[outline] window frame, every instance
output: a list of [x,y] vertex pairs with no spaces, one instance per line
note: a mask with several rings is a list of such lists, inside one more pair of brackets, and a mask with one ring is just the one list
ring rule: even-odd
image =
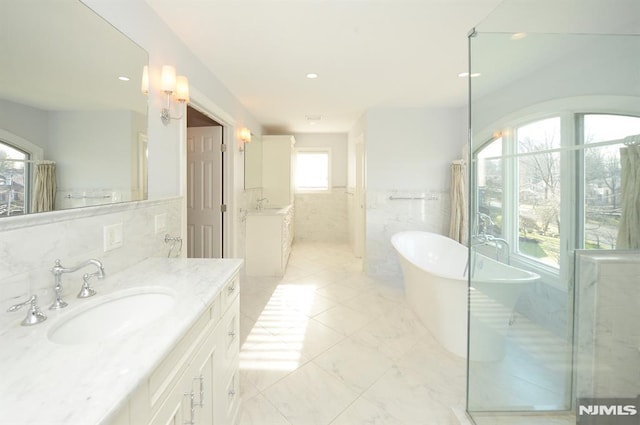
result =
[[332,190],[332,151],[331,147],[297,147],[294,149],[295,155],[295,162],[296,166],[295,171],[295,176],[297,177],[298,167],[297,165],[299,153],[318,153],[327,155],[327,188],[320,188],[316,189],[312,188],[300,188],[297,184],[297,178],[294,184],[294,190],[296,194],[330,194]]
[[31,209],[32,197],[34,182],[34,178],[33,167],[30,165],[32,161],[37,161],[43,159],[43,149],[31,142],[4,129],[0,128],[0,143],[25,153],[29,162],[25,164],[25,191],[24,195],[25,199],[24,204],[25,211],[24,214],[31,214]]
[[[495,135],[483,138],[481,143],[474,147],[472,152],[473,166],[471,177],[476,189],[471,207],[473,212],[478,210],[477,174],[478,170],[478,154],[500,136],[502,140],[502,151],[503,209],[502,236],[509,244],[511,264],[535,271],[543,277],[544,281],[559,287],[561,282],[569,282],[574,250],[584,249],[585,231],[584,218],[586,213],[584,204],[585,194],[584,180],[585,176],[584,145],[584,117],[588,115],[617,115],[640,118],[640,113],[629,111],[609,111],[604,108],[593,107],[586,109],[558,109],[544,114],[536,113],[515,117],[503,123],[502,131]],[[557,151],[562,152],[560,159],[560,223],[575,223],[570,226],[560,226],[560,253],[558,267],[551,266],[518,252],[518,214],[519,198],[517,129],[532,123],[555,117],[560,117],[560,147]]]

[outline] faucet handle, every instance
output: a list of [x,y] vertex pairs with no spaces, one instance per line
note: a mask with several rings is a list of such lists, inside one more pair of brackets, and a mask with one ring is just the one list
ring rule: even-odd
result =
[[12,312],[16,311],[20,309],[24,306],[28,306],[27,316],[25,318],[21,323],[22,326],[29,326],[37,324],[42,322],[46,320],[47,316],[43,314],[38,306],[37,301],[37,295],[32,295],[29,299],[21,303],[13,305],[7,309],[7,312]]
[[89,274],[85,273],[83,276],[83,284],[80,291],[77,296],[77,298],[87,298],[92,296],[96,294],[96,291],[90,286],[89,279],[92,277],[97,276],[99,279],[101,275],[100,272],[96,272]]

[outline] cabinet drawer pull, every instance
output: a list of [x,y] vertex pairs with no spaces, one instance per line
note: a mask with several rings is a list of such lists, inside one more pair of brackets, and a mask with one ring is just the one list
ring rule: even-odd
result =
[[235,290],[236,289],[235,284],[235,283],[232,285],[231,285],[227,288],[228,294],[232,294]]
[[190,420],[188,421],[183,422],[184,425],[195,425],[195,395],[193,391],[189,393],[184,393],[184,395],[190,399]]
[[231,339],[235,338],[236,334],[235,331],[230,331],[229,333],[228,331],[228,336],[232,337],[231,338]]
[[200,407],[204,407],[204,377],[205,376],[201,375],[192,379],[199,381],[199,402],[194,402],[194,405]]

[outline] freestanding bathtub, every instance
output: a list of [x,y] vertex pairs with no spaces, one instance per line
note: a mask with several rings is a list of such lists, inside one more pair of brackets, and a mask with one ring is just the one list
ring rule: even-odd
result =
[[[471,289],[468,284],[467,262],[468,247],[440,234],[418,231],[403,231],[392,236],[391,241],[398,254],[403,274],[406,300],[425,326],[447,350],[461,357],[467,357],[467,322],[469,301],[471,296],[471,329],[472,359],[488,361],[500,358],[503,354],[504,336],[509,325],[509,318],[523,286],[538,279],[539,275],[501,263],[480,254],[473,254],[471,265],[473,279]],[[474,302],[482,304],[480,308],[474,308]],[[495,313],[501,310],[504,314]]]

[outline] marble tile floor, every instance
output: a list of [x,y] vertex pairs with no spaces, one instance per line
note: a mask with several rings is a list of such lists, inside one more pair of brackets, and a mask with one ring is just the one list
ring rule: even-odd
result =
[[361,272],[361,262],[353,257],[348,246],[322,243],[295,243],[284,278],[244,278],[241,296],[241,340],[240,363],[241,392],[243,400],[239,423],[245,425],[350,425],[363,424],[394,425],[459,425],[454,409],[465,411],[466,362],[441,348],[405,303],[401,282],[381,282],[373,280]]
[[[348,246],[339,244],[295,243],[284,278],[244,278],[241,298],[241,349],[240,356],[242,407],[240,425],[353,425],[357,424],[398,425],[467,425],[472,423],[465,413],[466,369],[465,360],[449,353],[437,343],[406,304],[401,282],[376,281],[361,272],[361,262],[353,257]],[[508,330],[505,358],[501,361],[472,365],[472,394],[476,405],[482,410],[505,409],[509,410],[560,409],[568,380],[570,347],[540,327],[521,317]],[[574,416],[559,414],[496,414],[480,413],[473,415],[477,425],[501,425],[574,424]]]
[[569,406],[572,380],[572,355],[571,344],[521,316],[510,326],[506,336],[505,355],[502,360],[490,362],[471,362],[469,377],[469,396],[471,401],[469,405],[470,410],[495,411],[562,410]]

